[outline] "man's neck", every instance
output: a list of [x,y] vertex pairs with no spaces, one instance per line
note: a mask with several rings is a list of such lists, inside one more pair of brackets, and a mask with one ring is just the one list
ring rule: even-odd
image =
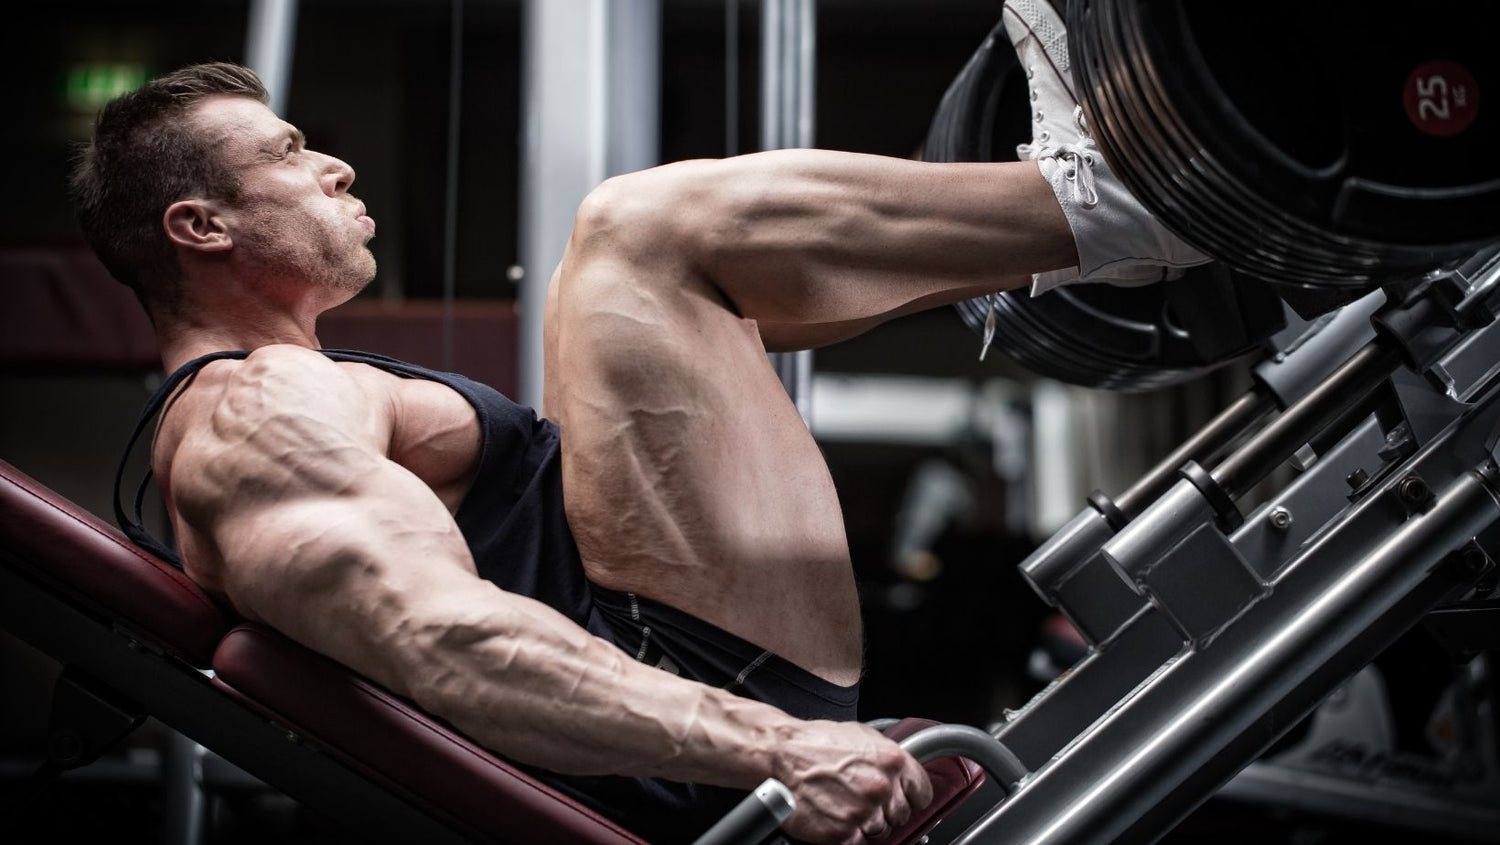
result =
[[351,298],[355,293],[300,278],[246,277],[230,268],[215,266],[199,272],[187,269],[181,288],[182,300],[171,315],[158,315],[156,322],[164,367],[169,372],[202,355],[224,350],[249,351],[269,345],[288,344],[314,349],[322,348],[315,331],[319,315]]
[[267,345],[288,344],[317,349],[321,346],[316,335],[316,312],[301,314],[277,313],[196,312],[158,319],[158,334],[164,369],[170,373],[192,359],[214,352],[226,350],[250,351]]

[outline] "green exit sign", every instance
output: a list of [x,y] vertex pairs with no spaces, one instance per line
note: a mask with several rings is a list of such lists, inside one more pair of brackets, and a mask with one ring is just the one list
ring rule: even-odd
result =
[[70,108],[80,111],[94,112],[115,97],[139,88],[147,81],[147,72],[144,65],[129,63],[98,63],[77,65],[67,69],[64,81],[64,99]]

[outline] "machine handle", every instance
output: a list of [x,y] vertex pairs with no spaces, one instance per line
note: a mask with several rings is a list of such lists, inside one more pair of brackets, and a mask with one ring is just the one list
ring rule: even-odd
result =
[[901,747],[922,763],[944,756],[962,756],[980,765],[1009,794],[1012,787],[1029,773],[1016,755],[992,735],[976,727],[966,725],[944,724],[923,729],[901,742]]
[[795,800],[790,790],[774,777],[765,781],[697,839],[693,845],[755,845],[767,839],[795,810]]
[[[921,764],[943,756],[962,756],[980,765],[1006,793],[1029,772],[1015,755],[994,736],[976,727],[966,725],[944,724],[922,729],[899,744]],[[795,810],[795,801],[790,789],[772,777],[766,780],[695,841],[692,845],[757,845],[771,835]]]

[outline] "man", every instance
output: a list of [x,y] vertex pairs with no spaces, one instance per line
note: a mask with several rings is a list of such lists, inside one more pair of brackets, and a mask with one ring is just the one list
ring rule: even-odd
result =
[[137,288],[157,331],[167,372],[152,457],[186,572],[236,610],[352,667],[655,840],[691,839],[747,789],[774,775],[797,797],[789,835],[818,843],[878,840],[931,798],[924,769],[892,742],[854,720],[862,653],[859,611],[837,496],[816,445],[766,361],[766,352],[830,344],[898,315],[1018,286],[1075,280],[1138,281],[1205,259],[1162,231],[1114,181],[1082,128],[1071,92],[1061,22],[1042,2],[1006,6],[1006,28],[1033,74],[1038,132],[1027,162],[941,165],[808,149],[675,164],[610,180],[584,201],[546,303],[546,421],[477,383],[372,356],[320,352],[315,319],[372,281],[374,222],[350,192],[356,174],[346,163],[307,148],[299,132],[269,111],[255,76],[235,65],[198,65],[166,76],[106,107],[73,178],[84,230],[113,274]]

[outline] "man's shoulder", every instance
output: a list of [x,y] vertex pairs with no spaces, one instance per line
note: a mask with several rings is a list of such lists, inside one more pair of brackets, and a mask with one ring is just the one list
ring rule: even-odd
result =
[[221,424],[230,419],[253,425],[268,418],[288,413],[326,417],[330,423],[347,416],[357,419],[388,403],[387,391],[379,384],[384,374],[370,367],[335,362],[316,349],[290,344],[259,346],[243,356],[210,361],[184,382],[169,400],[162,427],[167,427],[173,419],[190,428],[215,419]]
[[301,372],[309,368],[316,371],[331,363],[320,351],[293,344],[272,344],[238,352],[231,351],[210,353],[179,363],[175,372],[181,374],[183,370],[191,370],[183,385],[201,386],[211,382],[224,382],[256,373],[267,373],[281,371]]
[[210,412],[227,398],[250,391],[261,391],[282,381],[319,380],[338,376],[337,369],[328,366],[325,359],[316,351],[287,344],[255,348],[246,353],[221,357],[204,356],[182,364],[177,373],[182,377],[180,383],[166,400],[164,419],[171,416],[193,416]]
[[334,360],[319,350],[294,344],[273,344],[255,348],[242,357],[228,358],[212,362],[202,368],[203,381],[218,384],[226,390],[272,391],[277,395],[283,389],[301,386],[326,388],[335,390],[372,381],[383,381],[388,374],[378,368],[356,361]]
[[339,372],[334,362],[318,350],[295,344],[272,344],[254,348],[238,363],[252,372],[260,371],[271,372],[286,370],[300,373],[310,369],[315,373],[329,375]]

